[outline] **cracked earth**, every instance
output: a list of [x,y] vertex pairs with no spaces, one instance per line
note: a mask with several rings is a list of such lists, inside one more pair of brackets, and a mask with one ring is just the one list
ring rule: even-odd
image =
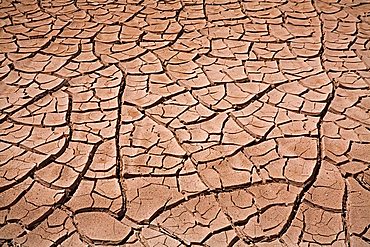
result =
[[366,0],[140,0],[0,0],[0,246],[168,246],[370,246],[370,3]]

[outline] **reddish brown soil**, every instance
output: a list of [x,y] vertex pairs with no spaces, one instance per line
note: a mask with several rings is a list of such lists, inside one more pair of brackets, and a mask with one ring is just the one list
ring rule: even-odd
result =
[[370,246],[370,2],[365,0],[39,0],[1,0],[0,9],[0,246],[147,246],[263,246]]

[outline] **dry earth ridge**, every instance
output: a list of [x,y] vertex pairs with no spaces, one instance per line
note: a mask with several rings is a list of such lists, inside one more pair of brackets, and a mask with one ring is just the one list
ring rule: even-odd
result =
[[370,0],[108,0],[0,0],[0,246],[7,246],[168,246],[261,246],[370,246]]

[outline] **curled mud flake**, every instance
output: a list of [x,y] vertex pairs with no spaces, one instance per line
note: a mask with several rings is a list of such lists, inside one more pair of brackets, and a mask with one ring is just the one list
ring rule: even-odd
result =
[[74,219],[77,229],[80,235],[87,238],[92,241],[106,243],[115,243],[121,242],[127,237],[131,230],[131,228],[125,225],[111,216],[106,213],[100,212],[86,212],[75,215]]

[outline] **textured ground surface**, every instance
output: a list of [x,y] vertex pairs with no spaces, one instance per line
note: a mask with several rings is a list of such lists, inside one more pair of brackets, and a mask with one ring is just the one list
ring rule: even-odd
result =
[[22,0],[18,1],[0,0],[0,246],[83,246],[100,245],[149,246],[370,246],[370,3],[366,0],[252,0],[170,0],[166,1],[94,0]]

